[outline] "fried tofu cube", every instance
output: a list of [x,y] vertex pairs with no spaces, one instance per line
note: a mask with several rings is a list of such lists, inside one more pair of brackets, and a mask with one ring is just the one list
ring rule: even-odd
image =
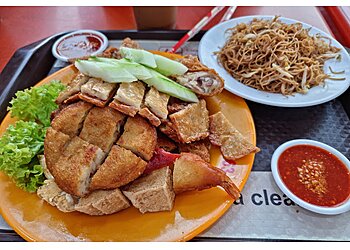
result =
[[166,167],[156,170],[151,173],[136,180],[122,190],[124,195],[128,198],[135,207],[138,208],[141,213],[152,212],[167,211],[171,211],[173,207],[175,195],[172,185],[172,172],[169,167]]
[[86,197],[80,198],[79,202],[75,205],[75,209],[80,212],[85,213],[91,215],[101,215],[112,214],[120,211],[129,207],[130,203],[118,188],[111,190],[98,190],[93,192]]
[[161,120],[155,115],[146,107],[144,107],[137,113],[141,116],[147,119],[153,126],[158,127],[160,124],[161,126]]
[[190,104],[184,108],[184,109],[170,115],[168,115],[173,125],[174,130],[177,132],[177,136],[181,143],[188,143],[206,138],[209,134],[209,113],[206,107],[206,102],[202,98],[198,103]]
[[78,137],[74,137],[67,146],[62,155],[59,159],[53,166],[53,168],[49,169],[54,177],[57,184],[62,190],[68,193],[79,197],[83,197],[89,192],[88,188],[90,183],[90,176],[94,173],[105,157],[105,155],[101,149],[93,145],[86,142]]
[[162,133],[159,132],[157,135],[157,148],[161,148],[169,152],[173,151],[178,148],[177,147],[175,143],[170,139]]
[[157,116],[162,119],[166,119],[168,114],[168,111],[167,106],[170,96],[164,93],[159,92],[156,88],[152,87],[151,87],[149,91],[147,93],[145,97],[145,100],[144,105],[149,108],[151,112],[152,112]]
[[123,133],[117,142],[118,145],[130,150],[137,155],[143,158],[144,160],[149,161],[153,155],[156,146],[157,140],[157,133],[155,127],[153,126],[142,117],[137,115],[137,116],[128,118],[125,124]]
[[116,100],[124,104],[134,107],[139,110],[141,106],[143,98],[145,91],[145,85],[141,82],[137,81],[139,82],[125,83],[121,83],[114,98]]
[[93,107],[90,111],[86,118],[82,129],[80,133],[79,137],[88,142],[99,147],[105,152],[109,152],[112,146],[119,136],[120,134],[121,127],[124,123],[125,119],[125,115],[113,109],[108,107],[103,108],[97,107]]
[[220,149],[225,159],[230,160],[235,160],[245,156],[251,153],[256,153],[261,150],[245,139],[243,135],[235,128],[223,114],[222,112],[219,112],[210,116],[210,133],[209,138],[211,143],[214,145],[220,146]]
[[66,134],[71,137],[78,135],[79,132],[88,113],[93,106],[92,104],[82,101],[75,103],[68,106],[63,109],[56,115],[51,124],[52,128],[65,134]]
[[95,78],[90,78],[85,84],[81,86],[81,93],[93,97],[95,97],[104,101],[107,101],[113,93],[114,91],[117,87],[117,85],[113,83],[108,83],[103,81],[103,80]]
[[67,99],[75,94],[79,93],[82,85],[86,83],[88,81],[89,77],[81,73],[78,73],[70,83],[68,84],[66,89],[60,93],[56,100],[56,104],[60,104]]
[[129,150],[116,145],[114,145],[111,150],[105,161],[99,168],[93,177],[91,181],[90,190],[105,189],[111,189],[120,187],[129,183],[137,178],[142,174],[146,167],[147,163]]

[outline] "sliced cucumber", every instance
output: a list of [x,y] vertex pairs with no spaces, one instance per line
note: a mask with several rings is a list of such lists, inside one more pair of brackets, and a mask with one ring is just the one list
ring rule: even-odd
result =
[[157,66],[155,59],[153,54],[145,50],[135,49],[125,47],[121,47],[120,50],[121,53],[123,57],[129,59],[134,62],[139,63],[146,66],[153,68],[156,68]]
[[124,58],[119,60],[119,59],[106,58],[98,57],[92,57],[88,59],[92,61],[108,63],[112,65],[117,65],[123,68],[138,79],[141,80],[145,80],[151,78],[152,76],[147,68],[140,64],[136,63]]
[[166,76],[173,75],[182,75],[187,72],[188,68],[184,65],[181,63],[170,59],[163,56],[154,54],[154,56],[157,66],[155,69],[157,71],[162,74]]
[[198,99],[195,93],[194,93],[189,89],[181,85],[161,74],[151,69],[149,69],[153,76],[152,78],[144,80],[145,83],[150,86],[153,86],[158,90],[169,95],[188,102],[198,102]]
[[101,78],[103,80],[107,82],[113,83],[126,82],[130,82],[137,81],[137,78],[132,74],[131,74],[125,69],[119,65],[102,62],[83,60],[77,60],[75,63],[76,68],[82,73],[91,77]]

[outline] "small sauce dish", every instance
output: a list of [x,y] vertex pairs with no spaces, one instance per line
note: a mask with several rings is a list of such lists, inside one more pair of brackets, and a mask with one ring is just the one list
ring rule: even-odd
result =
[[286,142],[278,147],[273,154],[271,162],[271,171],[278,187],[292,200],[300,206],[306,209],[320,214],[333,215],[344,213],[350,210],[350,161],[341,153],[335,149],[323,143],[311,140],[303,139],[299,139]]
[[55,42],[52,48],[52,52],[55,57],[60,60],[67,62],[71,59],[83,58],[89,56],[93,56],[101,53],[107,48],[108,44],[108,40],[106,36],[100,32],[92,30],[77,30],[79,31],[72,32],[61,37]]

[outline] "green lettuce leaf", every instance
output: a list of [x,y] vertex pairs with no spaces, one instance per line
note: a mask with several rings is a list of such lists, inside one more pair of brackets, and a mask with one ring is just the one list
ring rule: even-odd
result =
[[14,98],[10,101],[11,107],[8,107],[8,110],[11,111],[11,117],[16,117],[22,120],[29,121],[33,121],[38,122],[42,124],[46,127],[50,126],[50,116],[52,111],[56,110],[58,106],[55,101],[61,91],[65,89],[65,86],[59,81],[52,81],[48,84],[45,84],[41,86],[37,87],[33,87],[22,91],[17,91]]
[[35,192],[40,185],[42,185],[45,178],[43,174],[43,170],[36,156],[37,155],[43,152],[44,146],[44,141],[46,130],[42,125],[29,121],[17,121],[14,125],[10,125],[0,139],[0,170],[13,179],[19,187],[29,192]]

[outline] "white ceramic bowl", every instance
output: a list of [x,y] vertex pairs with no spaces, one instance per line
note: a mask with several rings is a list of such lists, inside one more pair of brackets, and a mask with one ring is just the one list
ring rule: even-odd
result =
[[52,54],[58,59],[63,61],[68,62],[68,58],[59,54],[57,51],[57,47],[61,41],[73,35],[78,34],[86,33],[95,35],[99,37],[102,41],[102,43],[99,49],[91,54],[91,56],[93,56],[101,53],[107,48],[108,44],[108,40],[106,36],[100,32],[93,30],[78,30],[73,32],[72,32],[65,35],[61,37],[56,41],[52,47]]
[[310,145],[319,147],[331,153],[337,157],[350,171],[350,161],[341,153],[335,149],[323,143],[311,140],[303,139],[299,139],[295,140],[291,140],[279,146],[275,151],[272,157],[271,164],[271,168],[273,176],[278,186],[282,191],[285,194],[293,201],[300,206],[306,209],[320,214],[333,215],[340,214],[346,212],[350,210],[350,197],[345,202],[338,206],[330,207],[319,206],[311,204],[303,200],[298,197],[288,189],[282,180],[279,174],[278,167],[278,160],[280,156],[287,148],[298,145]]

